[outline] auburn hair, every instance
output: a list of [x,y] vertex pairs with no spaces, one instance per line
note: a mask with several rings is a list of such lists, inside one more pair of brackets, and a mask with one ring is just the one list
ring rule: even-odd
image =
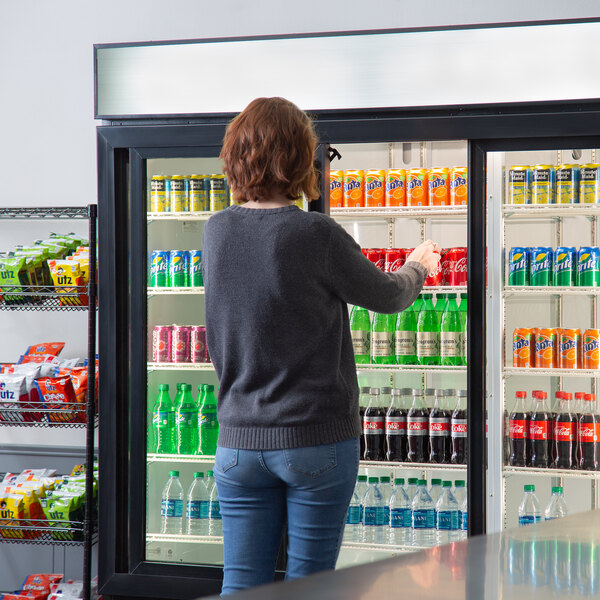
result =
[[296,200],[304,194],[309,201],[319,197],[318,180],[314,165],[314,156],[317,140],[311,119],[293,103],[283,98],[256,98],[238,115],[227,126],[220,157],[224,163],[224,170],[235,202],[259,201],[268,199],[280,193],[290,200]]

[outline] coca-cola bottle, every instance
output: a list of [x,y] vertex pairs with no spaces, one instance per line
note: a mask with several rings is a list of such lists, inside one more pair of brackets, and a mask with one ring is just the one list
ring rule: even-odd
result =
[[431,412],[435,403],[435,394],[436,390],[433,388],[427,388],[424,392],[424,401],[423,406],[426,411],[428,416]]
[[560,411],[556,418],[555,437],[556,458],[555,463],[556,468],[561,468],[568,469],[575,468],[575,454],[576,444],[575,440],[576,424],[576,419],[571,413],[570,401],[572,400],[572,393],[563,392],[563,396],[561,402]]
[[579,441],[580,437],[579,433],[580,425],[580,420],[582,415],[584,411],[584,407],[586,392],[577,392],[573,395],[575,399],[571,411],[576,420],[576,429],[575,433],[576,451],[576,460],[575,464],[577,469],[579,465],[581,460],[581,450]]
[[390,387],[380,387],[380,406],[383,407],[386,413],[388,409],[391,404],[391,400],[392,388]]
[[447,447],[449,443],[450,423],[450,416],[444,407],[445,391],[440,389],[436,389],[434,404],[429,416],[429,462],[434,463],[446,463],[447,455]]
[[448,434],[448,441],[446,447],[446,460],[445,462],[449,464],[451,461],[452,450],[451,437],[451,418],[457,402],[456,397],[456,389],[444,389],[445,396],[444,401],[444,408],[448,414],[450,424]]
[[579,465],[581,469],[592,470],[599,470],[600,466],[600,420],[597,413],[595,394],[585,394],[584,405],[579,422],[579,436],[580,460]]
[[386,460],[402,462],[406,460],[407,446],[407,412],[405,398],[411,394],[411,390],[408,388],[399,389],[394,387],[391,394],[391,404],[387,412],[385,421],[386,427]]
[[552,420],[551,429],[551,443],[550,464],[554,465],[556,461],[556,447],[555,440],[556,418],[560,410],[560,404],[562,400],[564,391],[555,391],[555,397],[554,402],[551,409],[551,416]]
[[457,390],[457,403],[451,418],[451,448],[452,446],[451,461],[454,464],[466,464],[467,460],[467,390]]
[[425,462],[426,458],[426,450],[428,447],[428,414],[423,405],[423,391],[420,389],[413,389],[413,397],[412,404],[407,416],[407,462]]
[[509,423],[509,444],[510,448],[509,463],[512,466],[526,466],[527,462],[527,440],[529,416],[525,408],[525,401],[528,394],[524,391],[517,391],[515,395],[516,399],[516,403],[513,411],[510,416]]
[[550,427],[550,416],[546,405],[547,393],[542,391],[536,391],[535,400],[535,405],[529,421],[529,434],[531,453],[530,466],[536,468],[547,468],[549,465],[548,442]]
[[364,460],[381,461],[385,459],[385,432],[384,428],[385,422],[385,410],[380,404],[380,392],[379,388],[370,388],[370,400],[364,415],[363,424],[363,432],[365,444]]
[[[361,425],[364,425],[364,416],[365,412],[370,400],[370,387],[366,386],[360,388],[359,401],[359,413],[360,417]],[[361,434],[360,439],[360,457],[363,458],[365,450],[365,436]]]

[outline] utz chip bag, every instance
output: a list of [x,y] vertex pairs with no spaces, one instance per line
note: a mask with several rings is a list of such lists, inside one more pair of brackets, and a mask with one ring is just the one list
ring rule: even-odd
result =
[[[35,385],[35,380],[41,376],[41,365],[34,363],[26,363],[7,368],[6,373],[21,375],[25,376],[27,393],[29,394],[29,401],[25,404],[25,408],[38,409],[40,401],[38,389]],[[42,420],[42,414],[33,410],[30,412],[23,412],[22,414],[24,421],[31,422],[38,422]]]
[[30,284],[29,274],[26,268],[26,257],[8,257],[2,256],[0,259],[0,292],[6,304],[12,304],[23,303],[25,299],[24,295],[19,295],[23,288],[27,288]]
[[45,410],[50,411],[45,413],[47,420],[51,423],[72,423],[78,420],[77,405],[73,386],[70,376],[65,377],[43,378],[36,380],[35,384],[37,388]]
[[83,541],[83,523],[84,515],[79,498],[72,496],[67,497],[51,497],[41,500],[42,509],[46,517],[51,536],[54,540],[69,541]]
[[14,495],[3,491],[0,495],[0,534],[3,538],[10,539],[24,539],[24,534],[21,528],[25,517],[25,503],[22,495]]
[[[5,493],[15,496],[21,495],[23,499],[23,521],[22,525],[35,528],[41,527],[40,521],[46,519],[40,503],[40,498],[37,492],[33,489],[22,484],[16,484],[18,485],[6,486]],[[22,529],[23,539],[33,539],[40,536],[40,532],[32,529]]]
[[33,355],[21,356],[19,359],[18,364],[31,363],[49,363],[53,365],[59,365],[59,360],[56,356],[49,354],[44,355],[38,354],[31,354]]
[[48,264],[56,292],[61,295],[61,305],[87,305],[87,295],[77,288],[84,285],[79,263],[74,261],[64,260],[49,260]]
[[31,574],[22,582],[20,589],[17,593],[28,595],[32,593],[37,594],[42,594],[41,598],[47,598],[51,590],[51,585],[60,583],[65,575],[59,574]]
[[23,410],[29,402],[29,395],[27,391],[26,378],[24,375],[2,373],[0,376],[0,421],[7,422],[24,422]]
[[23,356],[38,355],[50,355],[57,356],[61,353],[65,346],[65,342],[53,342],[51,343],[42,343],[30,346],[27,349]]
[[82,597],[83,593],[83,581],[75,581],[51,585],[51,591],[48,600],[76,600]]

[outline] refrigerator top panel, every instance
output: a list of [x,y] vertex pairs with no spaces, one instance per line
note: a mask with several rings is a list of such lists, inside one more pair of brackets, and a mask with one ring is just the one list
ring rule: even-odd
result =
[[[377,33],[319,34],[300,37],[255,38],[99,45],[95,46],[95,118],[131,118],[154,115],[175,116],[238,113],[255,97],[282,96],[311,111],[405,107],[456,106],[504,103],[591,99],[599,97],[596,82],[589,74],[589,57],[595,56],[600,30],[600,22]],[[556,48],[573,49],[577,53],[557,52]]]

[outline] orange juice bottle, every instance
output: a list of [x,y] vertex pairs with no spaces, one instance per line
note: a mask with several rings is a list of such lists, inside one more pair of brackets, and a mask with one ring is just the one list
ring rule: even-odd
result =
[[344,183],[344,172],[341,170],[330,170],[330,207],[343,207],[344,205],[343,193]]
[[385,205],[389,207],[394,206],[406,206],[406,170],[402,169],[388,169],[386,176],[386,182]]
[[365,207],[385,207],[385,170],[367,170],[365,174],[365,186],[366,192]]
[[445,167],[433,168],[429,170],[428,184],[430,205],[435,206],[445,206],[450,205],[450,188],[449,169]]
[[416,169],[411,169],[407,171],[406,189],[407,205],[410,206],[429,206],[428,189],[428,170],[423,168],[418,168]]
[[344,173],[344,206],[349,208],[360,207],[364,207],[364,170],[346,170]]
[[452,205],[467,205],[468,191],[467,192],[468,171],[468,167],[455,167],[451,169],[450,176],[450,201]]

